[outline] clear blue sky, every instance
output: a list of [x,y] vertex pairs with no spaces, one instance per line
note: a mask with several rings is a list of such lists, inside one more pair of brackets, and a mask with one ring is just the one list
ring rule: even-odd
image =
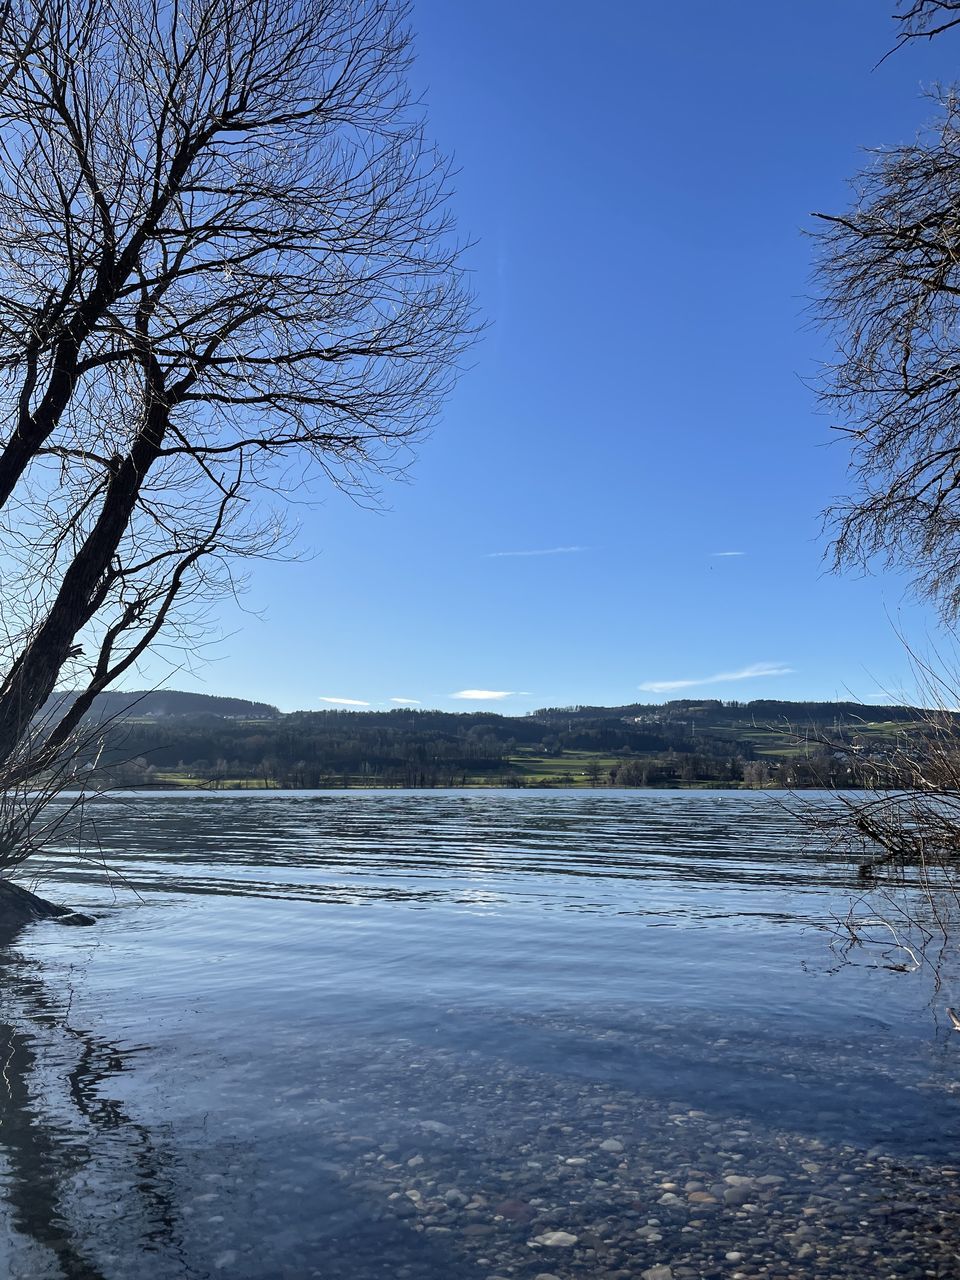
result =
[[[303,542],[321,553],[307,563],[257,566],[244,604],[263,619],[224,606],[216,616],[227,635],[197,679],[153,664],[146,676],[179,687],[265,699],[286,709],[330,706],[333,698],[390,707],[397,698],[450,709],[489,707],[516,714],[551,704],[655,701],[674,696],[880,698],[882,690],[908,687],[908,672],[894,622],[921,644],[933,625],[894,575],[838,579],[825,573],[818,512],[844,485],[845,455],[803,384],[825,351],[805,314],[811,246],[802,233],[814,209],[839,210],[865,146],[909,140],[931,107],[920,98],[924,84],[950,78],[960,40],[907,49],[873,69],[893,41],[892,0],[668,4],[644,0],[509,0],[415,0],[416,88],[424,93],[434,136],[460,167],[454,206],[461,229],[477,242],[469,258],[488,331],[406,484],[388,487],[382,514],[359,509],[337,492],[304,518]],[[464,689],[509,694],[497,699],[455,699]]]

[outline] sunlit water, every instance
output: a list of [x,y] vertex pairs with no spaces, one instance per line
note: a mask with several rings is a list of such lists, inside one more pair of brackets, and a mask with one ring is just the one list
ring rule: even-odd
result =
[[100,917],[90,930],[34,925],[0,960],[0,1276],[36,1278],[206,1277],[455,1280],[459,1277],[638,1277],[654,1266],[670,1267],[675,1280],[717,1276],[960,1276],[957,1248],[960,1037],[943,1017],[957,975],[891,970],[904,953],[862,948],[847,963],[832,944],[831,922],[864,892],[851,863],[825,850],[770,794],[491,792],[140,795],[88,807],[82,863],[67,853],[46,860],[42,892]]

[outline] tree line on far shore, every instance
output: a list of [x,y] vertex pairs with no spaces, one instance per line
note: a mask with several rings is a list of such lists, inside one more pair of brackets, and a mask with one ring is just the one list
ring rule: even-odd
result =
[[768,703],[748,705],[684,701],[656,707],[546,709],[525,717],[435,711],[307,712],[251,718],[198,715],[130,718],[113,722],[94,772],[102,783],[127,786],[185,785],[314,788],[353,786],[436,787],[483,785],[535,785],[640,787],[701,786],[870,787],[904,735],[919,729],[918,713],[908,708],[871,709],[877,723],[868,726],[856,704]]

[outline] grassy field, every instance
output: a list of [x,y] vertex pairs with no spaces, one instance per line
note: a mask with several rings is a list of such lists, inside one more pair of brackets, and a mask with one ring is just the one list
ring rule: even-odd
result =
[[[815,753],[821,749],[814,732],[806,740],[802,726],[759,726],[735,724],[719,731],[723,736],[752,747],[758,757],[794,758]],[[845,734],[849,744],[860,744],[866,748],[891,746],[904,736],[915,732],[921,728],[920,722],[888,721],[866,721],[845,727]]]

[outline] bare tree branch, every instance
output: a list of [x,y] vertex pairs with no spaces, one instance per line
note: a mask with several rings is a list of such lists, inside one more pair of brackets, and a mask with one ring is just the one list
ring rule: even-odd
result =
[[[405,81],[410,39],[403,0],[202,0],[182,6],[159,0],[11,0],[0,12],[0,591],[0,783],[58,767],[100,691],[133,667],[163,630],[186,627],[193,608],[234,585],[230,562],[286,545],[276,505],[315,470],[345,487],[368,491],[431,426],[475,328],[448,208],[449,168],[426,141],[421,113],[409,99]],[[69,709],[37,738],[37,718],[64,680],[81,690]]]

